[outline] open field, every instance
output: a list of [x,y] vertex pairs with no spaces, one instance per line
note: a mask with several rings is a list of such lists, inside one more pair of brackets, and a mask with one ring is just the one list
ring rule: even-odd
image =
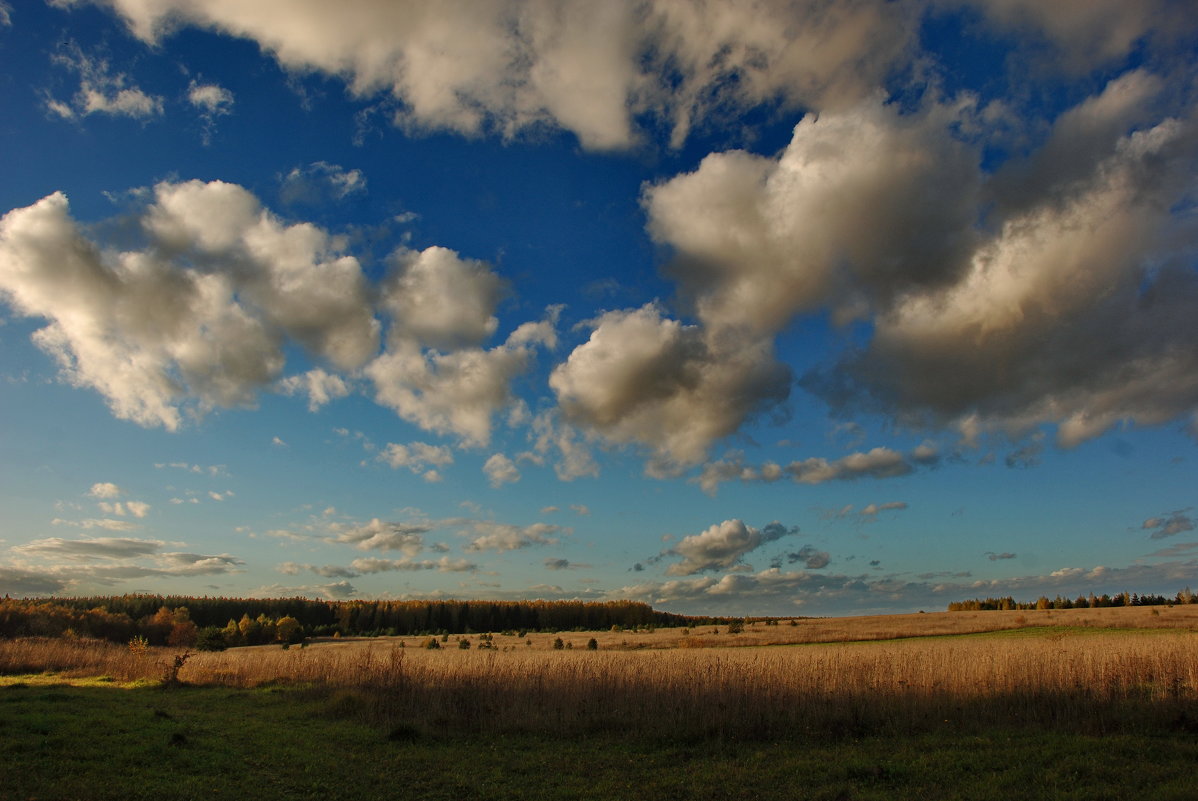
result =
[[[194,654],[180,664],[175,688],[157,686],[181,650],[153,649],[139,657],[120,645],[76,640],[0,640],[0,723],[5,763],[22,776],[20,798],[151,797],[172,771],[119,754],[99,756],[116,745],[97,733],[116,728],[195,781],[193,794],[159,791],[157,797],[201,797],[206,770],[265,773],[270,765],[296,765],[271,781],[277,797],[525,797],[1064,798],[1122,798],[1149,791],[1157,798],[1193,798],[1191,766],[1198,752],[1198,621],[1186,606],[1174,608],[955,613],[759,624],[738,635],[678,631],[532,634],[524,639],[493,635],[494,649],[461,649],[452,636],[437,651],[419,647],[423,638],[335,639],[287,649],[276,645]],[[54,791],[64,758],[101,787],[145,787],[146,796]],[[211,797],[235,797],[236,782],[224,776]],[[364,772],[337,790],[326,779],[349,770]],[[122,763],[134,776],[110,775]],[[553,649],[557,636],[574,648]],[[888,630],[902,639],[880,639]]]

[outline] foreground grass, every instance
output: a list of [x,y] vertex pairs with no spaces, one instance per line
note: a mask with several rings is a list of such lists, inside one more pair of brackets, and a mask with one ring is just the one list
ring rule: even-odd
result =
[[0,689],[0,797],[6,799],[323,799],[575,799],[782,798],[805,799],[1124,799],[1149,793],[1156,800],[1193,798],[1193,766],[1198,758],[1198,736],[1182,730],[1097,737],[1014,728],[965,733],[957,729],[900,737],[856,736],[814,743],[800,735],[758,741],[725,739],[682,741],[619,731],[570,739],[532,734],[430,736],[409,725],[372,726],[343,691],[281,686],[253,688],[185,687],[173,689],[99,681],[76,686],[43,677],[6,677]]

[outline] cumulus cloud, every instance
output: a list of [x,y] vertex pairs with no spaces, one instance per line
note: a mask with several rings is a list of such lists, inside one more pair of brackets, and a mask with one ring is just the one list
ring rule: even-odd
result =
[[[1192,175],[1198,139],[1194,117],[1168,118],[1115,138],[1102,154],[1064,184],[1045,187],[975,244],[954,282],[911,292],[876,317],[874,339],[863,353],[847,355],[833,371],[809,376],[803,383],[837,405],[874,404],[902,417],[1022,435],[1044,423],[1056,424],[1058,444],[1069,447],[1100,434],[1122,420],[1152,426],[1188,414],[1198,405],[1198,328],[1191,313],[1198,296],[1198,279],[1183,261],[1192,238],[1170,212],[1190,190],[1186,175]],[[1108,104],[1099,103],[1083,117],[1104,113]]]
[[98,505],[103,513],[121,516],[129,515],[139,518],[143,518],[147,516],[151,507],[149,504],[140,501],[110,502],[101,501]]
[[735,432],[750,415],[787,397],[789,390],[789,371],[774,359],[771,343],[735,335],[726,336],[668,318],[657,304],[648,304],[638,309],[607,312],[590,323],[593,329],[588,341],[574,349],[565,362],[554,369],[549,382],[557,397],[564,420],[597,431],[612,442],[647,444],[660,464],[659,472],[668,472],[674,465],[691,465],[701,460],[711,442]]
[[521,473],[512,460],[502,453],[496,453],[487,459],[483,467],[483,471],[486,475],[491,486],[497,488],[506,483],[513,483],[519,481],[521,477]]
[[464,550],[475,552],[490,550],[499,552],[515,550],[538,545],[548,545],[557,544],[558,538],[551,536],[563,530],[560,526],[542,523],[523,526],[487,521],[468,521],[463,533],[471,539]]
[[420,339],[427,337],[444,342],[465,342],[484,334],[492,327],[489,323],[479,326],[476,318],[461,330],[448,324],[460,320],[458,311],[444,315],[434,312],[393,327],[386,351],[363,369],[375,385],[376,402],[395,410],[399,416],[428,430],[443,434],[456,434],[468,446],[484,446],[490,442],[493,419],[498,411],[514,402],[510,386],[512,380],[527,370],[537,346],[552,346],[556,340],[554,328],[558,309],[551,309],[545,320],[520,325],[502,344],[490,349],[470,346],[448,352],[421,349]]
[[94,483],[88,493],[92,497],[109,499],[119,497],[122,493],[119,485],[109,482]]
[[1187,514],[1188,508],[1160,516],[1149,518],[1142,523],[1141,528],[1153,532],[1148,536],[1152,539],[1163,539],[1182,533],[1195,530],[1194,520]]
[[518,458],[542,465],[552,453],[556,456],[553,466],[557,477],[563,481],[572,481],[577,478],[599,476],[599,467],[585,438],[575,427],[560,420],[560,415],[552,408],[533,417],[529,435],[533,443],[532,451],[521,453]]
[[434,468],[446,466],[455,462],[452,453],[447,446],[436,446],[421,442],[413,442],[408,445],[389,443],[379,452],[377,459],[388,464],[394,469],[407,468],[413,473],[421,475],[426,481],[433,482],[441,480],[441,474]]
[[432,9],[419,2],[356,0],[334,10],[317,3],[299,6],[281,0],[233,5],[213,0],[148,4],[134,0],[111,0],[134,34],[151,44],[179,25],[194,25],[253,40],[286,68],[301,71],[315,70],[346,79],[352,92],[363,99],[385,93],[393,104],[395,122],[411,130],[448,130],[470,135],[491,131],[508,137],[549,125],[572,131],[587,149],[627,148],[639,138],[634,118],[648,116],[671,128],[673,145],[680,146],[699,120],[715,125],[729,112],[772,102],[789,107],[832,107],[861,97],[879,84],[916,37],[918,19],[909,8],[868,0],[831,6],[812,0],[783,4],[753,0],[713,6],[699,2],[648,3],[637,0],[585,3],[444,2]]
[[210,83],[199,83],[193,79],[188,87],[187,100],[192,106],[199,111],[203,124],[203,144],[209,145],[218,117],[231,113],[234,102],[234,96],[230,91],[216,84]]
[[308,410],[315,412],[333,399],[347,397],[350,393],[350,385],[338,375],[331,374],[320,368],[315,368],[299,375],[290,376],[280,380],[278,384],[280,391],[287,395],[306,394],[308,398]]
[[126,74],[112,72],[107,60],[86,56],[77,45],[72,44],[53,57],[55,63],[77,74],[80,82],[79,89],[68,103],[52,98],[48,100],[48,107],[53,113],[68,119],[95,114],[103,114],[144,119],[163,114],[163,98],[148,94],[132,83]]
[[364,524],[353,525],[334,522],[328,525],[329,533],[326,541],[353,545],[360,550],[389,550],[400,551],[410,556],[418,554],[424,547],[423,535],[432,529],[430,525],[419,523],[408,523],[386,522],[375,518]]
[[[118,250],[95,241],[72,219],[66,197],[59,192],[0,218],[0,295],[18,314],[47,320],[33,341],[58,361],[64,380],[99,391],[117,417],[176,431],[188,414],[200,414],[215,406],[253,406],[258,391],[280,377],[289,340],[342,373],[360,370],[375,383],[377,400],[428,431],[456,434],[469,444],[486,444],[494,414],[513,401],[509,382],[528,368],[536,348],[555,346],[558,307],[550,308],[543,319],[518,325],[503,343],[488,350],[480,345],[497,330],[494,308],[501,294],[502,280],[486,266],[437,247],[418,253],[401,251],[383,288],[371,287],[357,258],[343,251],[344,240],[308,223],[286,224],[241,186],[219,182],[158,183],[135,218],[146,241],[144,249]],[[280,392],[307,395],[311,410],[350,393],[350,383],[338,373],[317,367],[277,382]],[[386,349],[379,355],[383,316],[391,321]]]
[[188,90],[188,101],[205,114],[211,116],[221,115],[230,113],[234,100],[232,93],[228,90],[216,84],[201,84],[192,80]]
[[682,576],[692,575],[702,572],[729,568],[741,561],[745,555],[765,544],[798,533],[798,526],[788,528],[776,522],[768,524],[760,530],[749,526],[739,519],[733,519],[712,526],[699,534],[685,537],[677,545],[662,554],[681,556],[683,560],[670,565],[666,571],[667,575]]

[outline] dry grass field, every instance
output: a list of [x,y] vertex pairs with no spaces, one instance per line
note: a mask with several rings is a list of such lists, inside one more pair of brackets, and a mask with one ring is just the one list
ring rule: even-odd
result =
[[[525,637],[493,635],[494,648],[480,649],[477,634],[465,650],[452,635],[436,651],[422,647],[428,638],[333,639],[299,647],[264,646],[193,654],[178,667],[177,680],[192,685],[251,687],[272,683],[303,684],[332,694],[340,710],[424,732],[531,732],[576,733],[628,730],[671,736],[773,736],[779,733],[825,735],[917,731],[1029,723],[1099,733],[1149,726],[1198,726],[1198,607],[959,613],[811,620],[747,627],[743,634],[714,633],[713,629],[532,634]],[[21,640],[0,643],[0,673],[54,672],[78,676],[105,675],[117,680],[158,679],[169,673],[179,649],[153,649],[139,656],[120,646],[89,641]],[[574,647],[554,649],[557,637]],[[585,648],[593,636],[599,649]]]

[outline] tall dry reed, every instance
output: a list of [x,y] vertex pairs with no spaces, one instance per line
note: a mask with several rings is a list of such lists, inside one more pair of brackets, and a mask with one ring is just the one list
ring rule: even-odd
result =
[[[1198,726],[1198,635],[1185,632],[1138,634],[928,640],[770,648],[579,651],[479,651],[399,649],[382,642],[283,649],[276,647],[196,654],[183,667],[178,678],[187,683],[248,687],[270,682],[299,683],[334,695],[345,711],[358,710],[378,720],[432,732],[521,731],[566,734],[607,731],[671,737],[842,736],[900,734],[946,728],[965,732],[1003,726],[1032,725],[1093,733]],[[0,671],[55,670],[133,678],[157,674],[175,652],[161,648],[141,660],[116,646],[50,641],[0,643]]]

